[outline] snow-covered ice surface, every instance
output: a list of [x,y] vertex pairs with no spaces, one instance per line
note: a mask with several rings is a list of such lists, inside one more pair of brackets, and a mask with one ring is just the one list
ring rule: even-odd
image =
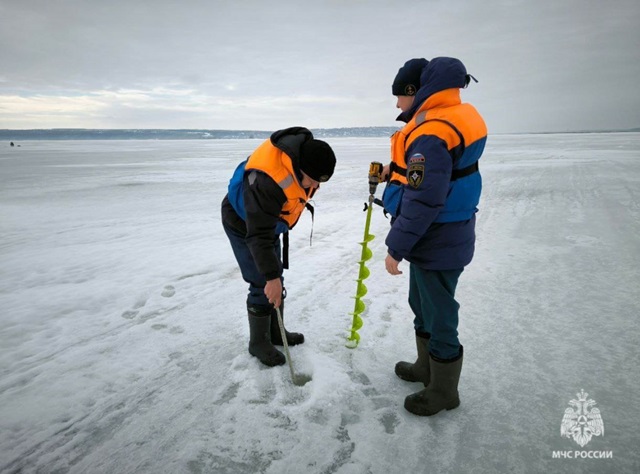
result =
[[[313,245],[309,248],[310,216],[305,214],[291,236],[291,269],[284,274],[288,294],[285,318],[289,329],[305,332],[307,342],[290,350],[297,370],[314,378],[302,388],[291,384],[288,367],[265,368],[247,354],[246,291],[220,223],[219,206],[234,166],[260,142],[255,140],[22,142],[20,148],[0,147],[0,471],[10,473],[328,473],[640,472],[638,413],[640,409],[639,304],[640,290],[640,133],[491,136],[481,164],[485,187],[478,216],[476,260],[464,271],[458,288],[465,359],[460,387],[462,406],[431,418],[414,417],[402,408],[404,397],[422,387],[395,378],[394,363],[415,358],[412,318],[407,302],[408,265],[402,262],[403,276],[391,277],[384,271],[386,220],[378,209],[373,216],[369,290],[360,347],[345,349],[345,330],[349,327],[363,226],[369,161],[388,161],[387,138],[330,139],[339,159],[336,175],[317,193]],[[582,388],[598,403],[606,431],[583,448],[559,434],[565,408]],[[553,451],[612,451],[611,459],[552,459]]]

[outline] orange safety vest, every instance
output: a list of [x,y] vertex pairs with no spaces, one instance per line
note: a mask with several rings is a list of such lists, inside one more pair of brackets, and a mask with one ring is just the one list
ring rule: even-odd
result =
[[[406,170],[407,172],[406,152],[416,138],[423,135],[434,135],[444,140],[450,153],[454,156],[464,152],[465,143],[470,144],[487,135],[486,126],[473,106],[466,103],[460,103],[460,89],[447,89],[431,96],[424,103],[409,122],[400,130],[394,133],[391,139],[391,154],[392,162],[389,179],[390,182],[396,181],[403,185],[407,184]],[[411,134],[419,127],[420,133]]]
[[287,199],[281,210],[279,218],[286,223],[290,230],[294,227],[315,191],[315,189],[311,189],[307,190],[302,187],[294,171],[291,157],[272,144],[270,140],[266,140],[263,144],[259,146],[249,158],[245,166],[245,171],[258,170],[265,173],[277,183],[283,191]]

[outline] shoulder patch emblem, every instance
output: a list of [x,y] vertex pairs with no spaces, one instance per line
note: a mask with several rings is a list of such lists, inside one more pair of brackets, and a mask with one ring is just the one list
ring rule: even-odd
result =
[[410,157],[408,163],[410,164],[418,162],[425,162],[425,159],[423,155],[419,153],[416,153]]
[[407,181],[410,186],[414,188],[418,188],[422,182],[424,177],[425,169],[425,165],[421,162],[416,162],[409,165],[407,173]]

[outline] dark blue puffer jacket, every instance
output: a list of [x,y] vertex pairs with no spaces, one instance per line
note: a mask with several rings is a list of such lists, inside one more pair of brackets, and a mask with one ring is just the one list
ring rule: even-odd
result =
[[[475,220],[482,184],[477,163],[484,149],[487,131],[483,119],[473,106],[461,103],[460,90],[468,81],[466,69],[459,60],[452,58],[434,58],[424,69],[421,76],[421,86],[417,93],[412,109],[397,118],[408,123],[399,133],[400,145],[396,145],[393,158],[398,179],[394,186],[403,186],[395,207],[395,217],[386,241],[390,255],[397,260],[405,259],[425,269],[446,270],[463,268],[472,261],[475,245]],[[390,191],[394,185],[390,182],[383,197],[386,207]]]

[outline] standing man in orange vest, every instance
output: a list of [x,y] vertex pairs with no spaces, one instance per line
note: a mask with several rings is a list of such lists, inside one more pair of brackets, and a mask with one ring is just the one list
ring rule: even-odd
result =
[[388,248],[385,266],[390,275],[400,275],[399,265],[402,260],[408,260],[410,272],[409,304],[415,316],[414,325],[418,357],[414,363],[400,361],[395,368],[397,376],[407,381],[423,383],[426,388],[405,398],[405,408],[414,414],[428,416],[459,406],[458,384],[463,360],[463,347],[460,343],[457,330],[459,305],[454,296],[459,277],[473,257],[475,240],[475,218],[482,185],[478,161],[483,152],[487,134],[485,122],[472,105],[460,101],[460,89],[466,87],[472,79],[462,62],[454,58],[439,57],[428,61],[423,58],[409,60],[399,71],[392,85],[392,92],[397,98],[397,107],[403,111],[397,119],[407,124],[392,137],[392,161],[387,171],[388,182],[383,195],[384,208],[392,215],[392,226],[385,242]]
[[[288,231],[294,227],[305,208],[313,209],[308,202],[323,182],[328,181],[334,172],[336,160],[333,150],[326,142],[314,139],[311,131],[302,127],[292,127],[274,133],[255,150],[251,156],[237,167],[231,180],[221,208],[223,227],[229,239],[244,280],[250,284],[247,305],[250,331],[249,352],[267,366],[283,365],[286,361],[284,355],[273,346],[283,344],[275,309],[284,310],[283,268],[288,268]],[[288,345],[296,345],[304,342],[303,334],[285,331]],[[283,235],[284,249],[281,248],[280,234]]]

